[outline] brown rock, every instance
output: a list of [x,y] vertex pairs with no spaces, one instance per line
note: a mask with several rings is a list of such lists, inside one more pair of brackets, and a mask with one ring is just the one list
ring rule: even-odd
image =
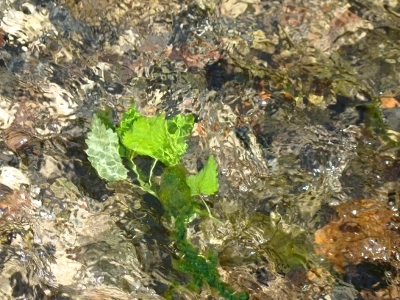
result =
[[385,108],[391,108],[398,107],[400,106],[400,102],[394,97],[389,96],[385,96],[380,98],[381,102],[381,106]]
[[12,219],[19,218],[27,212],[33,208],[29,194],[23,191],[14,190],[12,193],[9,193],[4,196],[0,198],[0,218]]
[[0,29],[0,48],[4,47],[6,44],[6,33],[1,27]]
[[400,236],[398,230],[400,224],[399,219],[395,212],[381,203],[374,200],[356,200],[340,205],[337,209],[338,217],[315,233],[315,250],[317,254],[325,256],[330,262],[334,264],[339,271],[344,273],[344,268],[348,265],[354,265],[366,260],[378,260],[389,261],[393,254],[397,253],[397,248],[400,241]]

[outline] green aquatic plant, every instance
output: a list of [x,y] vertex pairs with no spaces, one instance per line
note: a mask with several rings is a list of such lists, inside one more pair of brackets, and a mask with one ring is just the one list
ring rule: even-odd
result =
[[186,172],[183,167],[178,165],[178,166],[169,167],[164,171],[159,191],[159,196],[162,203],[165,209],[169,214],[175,218],[182,218],[186,220],[190,218],[194,214],[196,210],[196,203],[191,198],[191,191],[189,187],[186,182]]
[[212,154],[208,159],[204,167],[198,174],[194,175],[190,175],[187,179],[187,183],[190,188],[192,196],[201,195],[201,194],[210,195],[215,194],[219,190],[219,186],[217,174],[217,164]]
[[163,115],[159,115],[152,117],[146,117],[141,115],[137,112],[135,107],[133,107],[125,113],[121,122],[118,132],[124,147],[129,150],[138,155],[147,156],[151,157],[162,162],[167,166],[178,164],[182,155],[186,152],[187,148],[186,139],[189,135],[193,127],[194,122],[194,118],[191,114],[187,116],[179,115],[167,120]]
[[[166,169],[162,176],[160,191],[160,199],[166,211],[175,217],[175,229],[173,233],[174,239],[179,250],[179,259],[173,261],[175,269],[192,276],[192,281],[191,286],[195,289],[201,288],[205,281],[212,287],[219,291],[220,295],[228,299],[235,300],[242,300],[248,299],[248,294],[245,292],[236,293],[231,287],[221,280],[217,269],[218,261],[217,255],[211,251],[201,255],[199,249],[187,241],[186,234],[187,236],[186,224],[188,220],[198,209],[197,203],[191,195],[193,191],[187,182],[184,168],[180,166],[174,166]],[[204,177],[206,182],[210,181],[214,182],[216,175],[213,167],[209,167],[215,163],[214,159],[209,159],[202,174],[199,178]]]
[[[106,114],[94,116],[91,130],[86,141],[88,147],[86,151],[89,160],[98,173],[100,177],[110,182],[127,179],[128,167],[136,174],[136,179],[139,184],[135,186],[155,196],[161,201],[168,218],[173,218],[175,226],[171,236],[177,246],[179,259],[175,260],[173,264],[175,269],[191,276],[192,280],[188,287],[199,289],[205,282],[211,287],[215,289],[225,298],[235,300],[248,299],[248,293],[244,292],[237,293],[228,285],[222,281],[217,270],[218,260],[217,255],[211,252],[204,254],[187,240],[187,223],[197,214],[201,215],[212,216],[205,203],[207,212],[200,208],[195,196],[215,194],[219,190],[218,177],[218,166],[212,154],[208,159],[199,174],[187,176],[187,171],[180,163],[182,155],[186,153],[187,147],[186,141],[193,128],[195,118],[191,115],[178,115],[167,120],[164,115],[157,115],[153,117],[147,117],[140,114],[134,106],[124,113],[119,126],[115,128],[112,123],[104,119]],[[143,175],[143,171],[135,164],[134,159],[137,155],[150,157],[154,160],[148,176]],[[152,179],[154,169],[158,161],[165,165],[160,185],[155,184]],[[122,163],[122,157],[127,161],[126,166]]]
[[108,181],[113,182],[126,179],[127,177],[127,170],[122,163],[122,160],[118,152],[119,144],[119,139],[117,133],[113,132],[112,129],[106,127],[96,115],[93,118],[91,130],[88,134],[86,141],[88,148],[86,151],[89,160],[98,173],[100,177]]

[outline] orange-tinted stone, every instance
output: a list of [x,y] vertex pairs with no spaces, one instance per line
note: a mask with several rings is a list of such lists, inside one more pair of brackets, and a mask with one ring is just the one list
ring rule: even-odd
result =
[[332,263],[333,263],[340,272],[344,272],[344,268],[348,265],[352,265],[360,263],[365,260],[377,260],[390,261],[390,259],[398,250],[398,245],[400,241],[399,229],[400,219],[397,215],[397,211],[394,211],[380,202],[373,200],[356,200],[340,205],[337,209],[337,217],[327,225],[320,229],[315,234],[315,250],[317,254],[324,256]]

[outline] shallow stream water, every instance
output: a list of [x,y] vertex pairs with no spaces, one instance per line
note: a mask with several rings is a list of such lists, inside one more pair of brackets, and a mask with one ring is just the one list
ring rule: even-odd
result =
[[[333,1],[309,0],[247,0],[137,1],[133,0],[43,1],[0,0],[0,299],[162,299],[173,285],[175,299],[223,299],[205,284],[200,291],[188,288],[189,278],[172,267],[177,250],[170,236],[171,228],[159,200],[132,188],[126,181],[110,186],[100,178],[87,159],[85,140],[95,113],[109,108],[115,126],[133,100],[141,113],[150,116],[163,112],[168,116],[191,113],[197,119],[183,162],[189,172],[196,173],[213,153],[219,167],[220,190],[218,194],[204,199],[215,218],[198,217],[188,224],[188,238],[202,253],[211,249],[219,258],[218,270],[222,279],[236,290],[247,291],[252,299],[400,299],[400,218],[398,212],[400,201],[400,89],[400,3],[396,0]],[[137,163],[147,167],[150,162],[143,158]]]

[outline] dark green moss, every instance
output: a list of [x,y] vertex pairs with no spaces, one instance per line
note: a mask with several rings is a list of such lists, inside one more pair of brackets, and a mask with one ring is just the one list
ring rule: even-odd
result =
[[186,240],[186,229],[184,229],[185,233],[182,235],[182,230],[185,226],[183,219],[176,219],[176,229],[175,236],[185,237],[184,238],[176,241],[177,246],[180,252],[180,259],[173,262],[174,268],[179,271],[188,274],[192,275],[192,287],[197,289],[201,288],[203,282],[207,282],[211,288],[215,288],[224,298],[232,300],[242,300],[249,299],[248,293],[244,292],[236,293],[231,287],[221,280],[217,269],[218,259],[215,253],[209,252],[204,256],[200,256],[199,250]]
[[366,105],[365,109],[366,113],[365,118],[365,122],[368,129],[381,138],[390,145],[397,146],[400,144],[391,139],[388,134],[388,130],[389,128],[385,121],[384,117],[382,113],[382,109],[380,107],[380,102],[377,98],[373,103]]
[[[187,241],[186,232],[186,222],[197,210],[197,204],[191,196],[190,189],[186,182],[186,173],[184,168],[180,166],[168,167],[163,174],[159,194],[160,199],[166,212],[175,218],[175,229],[172,236],[176,243],[176,245],[179,250],[179,258],[173,262],[174,268],[179,271],[190,275],[192,280],[187,286],[193,290],[199,291],[205,281],[211,287],[217,290],[221,296],[231,300],[245,300],[250,298],[247,292],[237,292],[224,282],[220,278],[217,268],[218,262],[218,258],[216,254],[210,251],[204,255],[200,255],[199,249]],[[172,295],[170,290],[168,295]]]

